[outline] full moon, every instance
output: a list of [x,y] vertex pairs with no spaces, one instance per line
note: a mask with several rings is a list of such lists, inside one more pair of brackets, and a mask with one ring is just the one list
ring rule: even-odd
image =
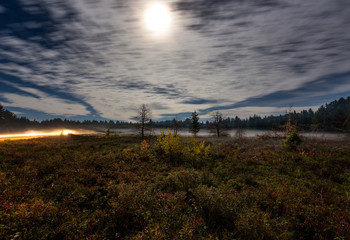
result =
[[166,5],[158,3],[159,4],[154,4],[149,7],[146,11],[145,15],[145,19],[146,27],[151,31],[161,33],[166,31],[169,27],[171,18],[170,15],[170,11],[168,7]]

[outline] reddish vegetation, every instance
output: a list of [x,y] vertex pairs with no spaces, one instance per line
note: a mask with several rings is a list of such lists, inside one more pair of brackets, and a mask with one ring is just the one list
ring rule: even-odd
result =
[[349,191],[350,181],[349,155],[350,147],[349,142],[326,142],[305,140],[294,148],[285,148],[281,139],[234,138],[208,139],[204,142],[183,139],[169,135],[143,141],[136,137],[123,137],[67,136],[15,141],[0,142],[0,239],[213,239],[350,239]]

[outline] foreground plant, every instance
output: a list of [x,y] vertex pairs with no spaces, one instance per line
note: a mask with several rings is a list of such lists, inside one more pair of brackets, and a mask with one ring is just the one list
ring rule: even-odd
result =
[[243,144],[233,139],[217,142],[217,137],[210,147],[203,141],[176,137],[168,132],[152,143],[145,141],[141,142],[139,137],[114,137],[74,136],[0,143],[0,239],[185,239],[350,239],[350,223],[349,200],[350,172],[349,159],[350,145],[346,142],[307,140],[294,151],[284,151],[278,138],[266,140],[246,138]]
[[289,149],[294,150],[301,144],[302,140],[300,136],[299,135],[296,130],[292,130],[290,134],[284,141],[284,146]]
[[189,163],[193,166],[199,166],[201,162],[206,160],[209,156],[210,146],[205,143],[205,141],[199,141],[195,139],[188,139],[185,141],[183,141],[180,135],[176,135],[172,134],[168,128],[168,134],[166,134],[162,131],[160,135],[157,139],[154,149],[155,153],[163,159],[174,164]]

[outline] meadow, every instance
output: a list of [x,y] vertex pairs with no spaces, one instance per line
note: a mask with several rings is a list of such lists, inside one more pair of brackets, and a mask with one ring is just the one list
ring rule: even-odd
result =
[[350,142],[346,140],[332,140],[304,139],[300,145],[294,148],[285,148],[280,138],[185,138],[168,134],[143,140],[136,136],[83,136],[75,135],[0,142],[0,239],[338,239],[350,239]]

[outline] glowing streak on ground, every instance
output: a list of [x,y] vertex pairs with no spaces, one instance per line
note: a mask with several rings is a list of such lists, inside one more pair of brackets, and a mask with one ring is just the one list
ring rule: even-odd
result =
[[55,130],[57,131],[47,132],[38,132],[32,131],[19,134],[0,135],[0,140],[9,139],[24,139],[41,137],[50,136],[61,136],[61,135],[65,136],[71,134],[76,134],[76,131],[70,130]]

